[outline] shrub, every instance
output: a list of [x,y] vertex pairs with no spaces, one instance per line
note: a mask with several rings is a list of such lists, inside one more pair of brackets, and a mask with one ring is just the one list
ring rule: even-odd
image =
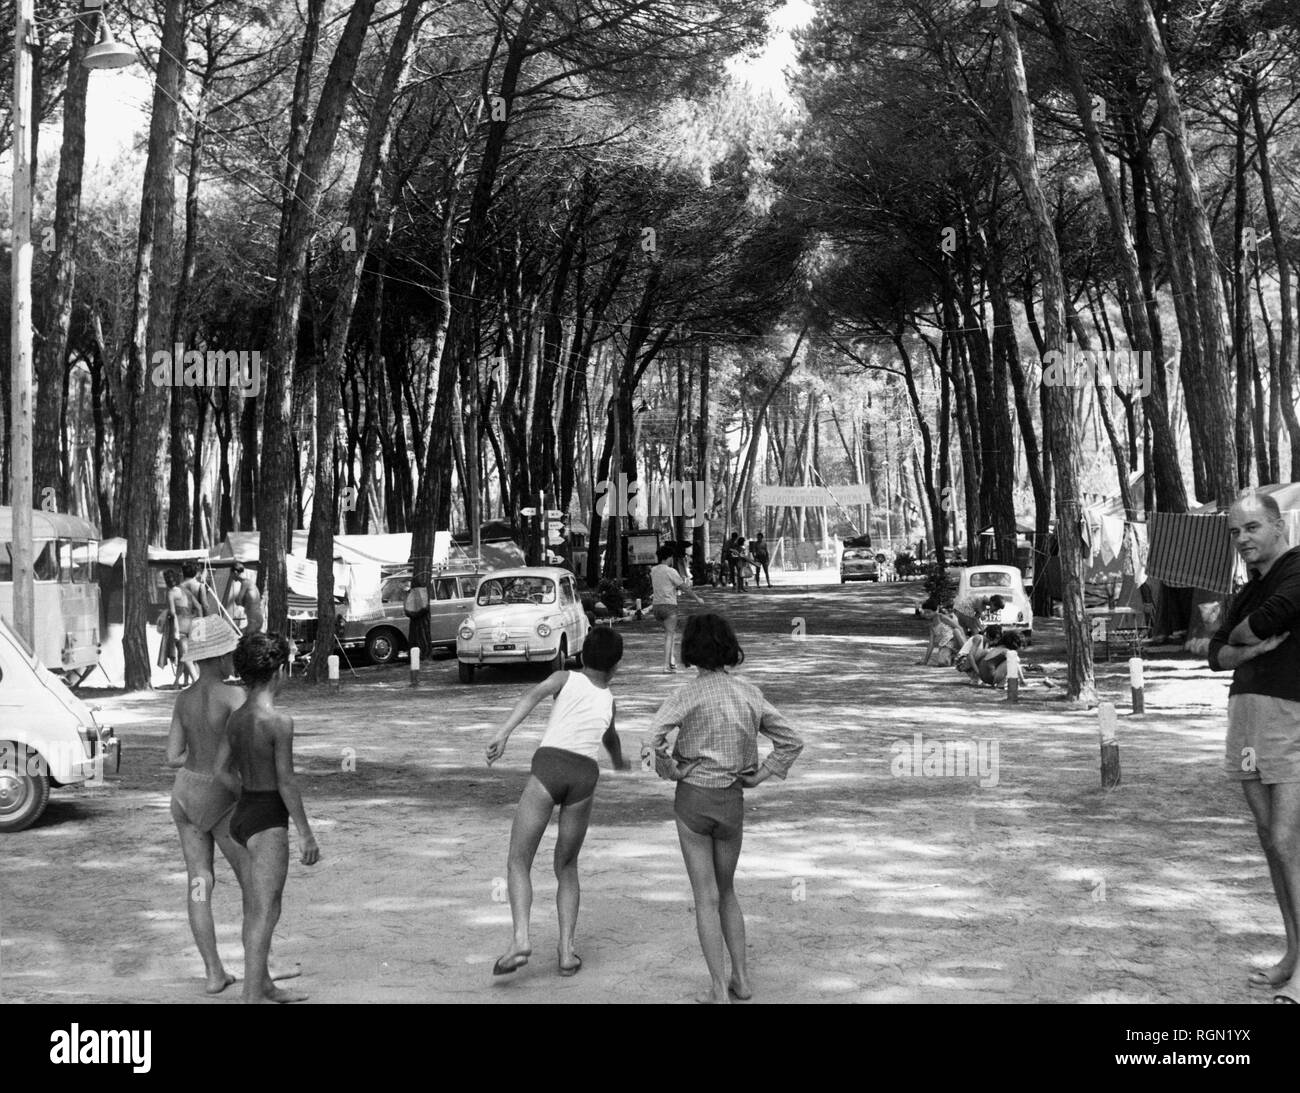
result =
[[945,567],[937,563],[933,563],[925,568],[923,585],[927,599],[933,597],[944,611],[951,610],[957,589],[957,580]]
[[907,579],[915,576],[918,568],[917,562],[913,555],[907,552],[901,552],[896,555],[894,562],[895,572],[900,579]]
[[612,578],[606,578],[599,583],[597,591],[597,597],[612,614],[619,617],[623,616],[625,600],[624,592],[620,583]]

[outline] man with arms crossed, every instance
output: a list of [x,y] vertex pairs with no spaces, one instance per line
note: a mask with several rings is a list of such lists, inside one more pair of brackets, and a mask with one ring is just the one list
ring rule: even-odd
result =
[[1300,978],[1297,974],[1300,940],[1297,931],[1297,910],[1300,906],[1300,641],[1290,633],[1300,622],[1300,548],[1288,548],[1284,524],[1275,498],[1246,489],[1229,508],[1229,531],[1237,551],[1252,576],[1233,598],[1222,625],[1211,641],[1208,663],[1213,670],[1234,670],[1229,695],[1225,766],[1231,776],[1241,781],[1263,848],[1286,931],[1286,954],[1273,968],[1252,972],[1250,985],[1272,991],[1274,1002],[1300,1003]]
[[302,845],[301,863],[313,866],[321,856],[306,816],[292,761],[293,720],[274,706],[289,656],[289,643],[281,636],[253,632],[242,637],[234,654],[234,667],[249,691],[247,699],[229,718],[226,735],[217,754],[217,767],[226,783],[241,792],[230,821],[230,836],[248,851],[249,861],[244,889],[244,921],[245,979],[243,995],[244,1003],[304,1001],[307,995],[274,987],[267,967],[272,932],[279,919],[288,866],[288,821],[292,817]]

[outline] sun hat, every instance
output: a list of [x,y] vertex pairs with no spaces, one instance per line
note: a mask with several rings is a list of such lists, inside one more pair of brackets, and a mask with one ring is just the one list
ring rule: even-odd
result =
[[219,658],[234,651],[240,639],[240,634],[229,621],[219,616],[212,615],[195,618],[191,625],[187,658],[193,662]]

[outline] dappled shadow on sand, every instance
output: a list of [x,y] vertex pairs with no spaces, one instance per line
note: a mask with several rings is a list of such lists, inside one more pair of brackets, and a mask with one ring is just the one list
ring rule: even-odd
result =
[[[1249,1001],[1248,968],[1280,955],[1280,926],[1240,791],[1221,777],[1222,686],[1193,661],[1173,658],[1147,664],[1152,706],[1144,719],[1127,716],[1127,666],[1104,669],[1100,685],[1120,707],[1124,784],[1109,795],[1100,790],[1095,714],[1070,709],[1038,681],[1012,706],[1001,692],[970,687],[951,669],[917,667],[924,635],[910,611],[919,585],[706,594],[735,619],[747,652],[745,670],[803,734],[807,747],[788,779],[747,792],[745,845],[738,876],[758,1001]],[[493,769],[481,757],[489,735],[540,671],[485,673],[473,687],[456,684],[453,664],[439,664],[411,691],[401,669],[364,674],[335,694],[294,685],[282,699],[296,718],[302,787],[325,857],[315,869],[292,864],[278,953],[303,963],[316,1000],[599,1001],[685,999],[705,981],[672,813],[672,787],[643,771],[603,771],[581,869],[580,976],[556,977],[552,824],[535,865],[534,960],[515,976],[493,979],[489,968],[510,940],[504,881],[510,822],[546,717],[535,712]],[[160,767],[170,699],[132,700],[124,774],[106,789],[65,793],[38,829],[6,839],[0,877],[11,894],[4,934],[5,989],[13,998],[198,999],[198,964],[185,922],[185,876],[166,808],[171,775]],[[659,630],[649,623],[624,627],[628,653],[615,683],[623,747],[634,760],[655,708],[684,678],[657,673]],[[223,864],[214,903],[224,953],[239,967],[237,895]],[[1055,663],[1060,633],[1048,622],[1025,660]],[[948,772],[926,749],[947,746]],[[956,762],[968,747],[973,772]]]

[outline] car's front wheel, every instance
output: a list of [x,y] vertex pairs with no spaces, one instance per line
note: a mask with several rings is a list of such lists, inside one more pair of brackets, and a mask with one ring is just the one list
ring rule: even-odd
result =
[[475,670],[474,666],[464,661],[458,661],[458,680],[463,684],[472,684],[475,680]]
[[561,637],[560,644],[554,657],[551,661],[549,666],[551,671],[554,672],[565,670],[567,666],[568,653],[567,648],[567,638]]
[[0,741],[0,832],[16,832],[27,828],[39,818],[47,806],[50,794],[51,784],[43,759],[25,745],[7,741]]

